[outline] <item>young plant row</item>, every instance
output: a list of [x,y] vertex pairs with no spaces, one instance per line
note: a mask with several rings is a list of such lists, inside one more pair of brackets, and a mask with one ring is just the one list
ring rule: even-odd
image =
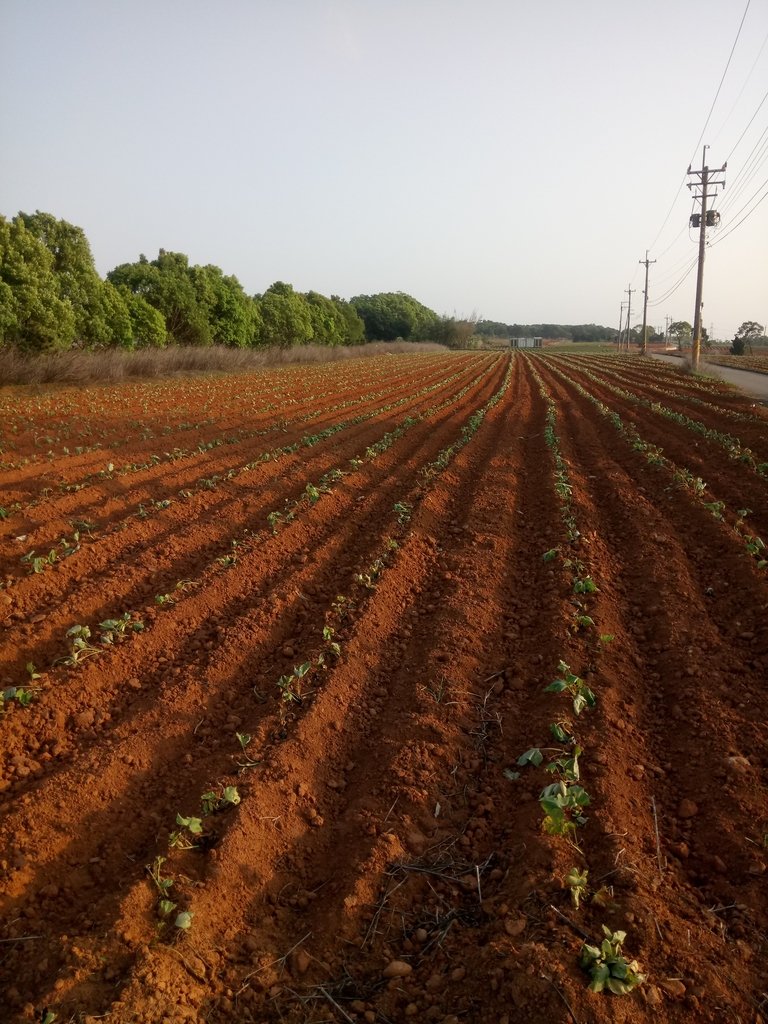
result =
[[[540,393],[547,407],[544,436],[553,460],[554,484],[568,543],[572,549],[578,546],[581,537],[573,504],[573,487],[569,474],[567,461],[563,458],[557,427],[557,406],[548,388],[533,364],[529,359],[528,366],[535,379]],[[571,580],[573,613],[572,630],[575,634],[584,630],[592,630],[596,633],[597,628],[588,605],[590,595],[597,593],[598,589],[582,559],[571,551],[567,556],[557,547],[544,552],[542,557],[545,562],[553,562],[559,557]],[[603,644],[611,641],[613,637],[607,634],[599,635],[599,642]]]
[[211,818],[231,810],[239,805],[241,797],[237,787],[230,785],[220,785],[217,790],[209,790],[201,795],[199,814],[186,816],[177,812],[175,820],[176,828],[169,832],[167,855],[157,855],[151,864],[146,866],[146,870],[157,892],[156,913],[158,920],[157,931],[159,937],[163,935],[174,911],[178,911],[173,920],[173,927],[181,932],[188,932],[192,925],[194,912],[188,909],[179,909],[179,900],[184,898],[182,886],[185,876],[167,874],[164,866],[172,856],[172,851],[206,851],[217,841]]
[[[637,361],[636,357],[620,360],[611,357],[599,358],[595,357],[576,360],[567,356],[557,356],[557,362],[573,369],[579,370],[586,366],[599,373],[630,387],[641,387],[662,397],[698,407],[710,412],[716,410],[718,415],[734,421],[757,426],[765,426],[765,420],[751,413],[737,411],[719,403],[732,398],[719,387],[701,387],[696,379],[680,376],[679,371],[671,370],[667,372],[662,363]],[[632,370],[640,377],[640,381],[624,374],[622,370]],[[708,394],[708,398],[698,398],[690,390]],[[665,383],[676,387],[664,387]]]
[[[334,668],[343,656],[342,632],[350,627],[353,615],[358,614],[379,584],[383,574],[393,563],[400,546],[394,536],[387,536],[371,561],[353,575],[350,593],[337,595],[326,610],[321,635],[290,672],[280,674],[275,681],[272,699],[276,701],[279,731],[275,739],[282,741],[288,738],[287,729],[307,707],[310,699],[322,685],[324,676]],[[484,415],[472,414],[462,431],[459,441],[443,450],[451,453],[439,462],[443,469],[449,465],[454,454],[474,436],[485,414],[500,401],[507,389],[511,374],[508,370],[499,389],[479,411]],[[158,858],[147,869],[158,890],[158,914],[162,919],[178,908],[168,906],[169,891],[175,883],[173,876],[165,876],[161,871],[166,858]],[[171,833],[170,848],[199,846],[198,834],[204,823],[196,817],[188,818],[177,814],[178,832]],[[262,754],[249,752],[252,736],[238,731],[235,735],[240,750],[235,763],[243,772],[263,764]],[[392,533],[406,534],[415,504],[402,498],[392,506]],[[186,930],[191,923],[193,911],[186,908],[182,922],[177,919],[175,927]],[[440,470],[428,474],[429,484],[434,483]],[[259,700],[269,699],[271,694],[256,694]],[[422,477],[428,467],[421,470]]]
[[[262,463],[275,462],[298,451],[311,448],[341,432],[382,415],[404,404],[450,384],[459,374],[453,375],[423,388],[417,393],[400,398],[389,404],[332,425],[317,433],[304,435],[296,441],[264,452],[259,458],[244,465],[232,468],[222,475],[217,474],[199,479],[192,489],[187,488],[179,492],[182,498],[188,499],[198,494],[217,489],[219,485],[254,470]],[[384,451],[411,426],[463,397],[489,370],[485,369],[457,393],[420,415],[408,417],[409,423],[385,434],[380,441],[369,447],[371,459]],[[126,528],[132,518],[145,519],[172,506],[173,498],[151,500],[147,505],[140,505],[137,512],[113,525],[110,530],[100,535],[102,539]],[[56,552],[52,550],[54,557],[40,558],[34,563],[34,573],[42,573],[59,559]],[[327,473],[320,486],[327,492],[328,484],[341,477],[341,469]],[[271,513],[270,523],[274,529],[275,523],[285,515],[292,519],[291,508],[283,512]],[[320,494],[309,484],[305,497],[316,501]],[[80,548],[78,534],[76,547],[68,546],[67,557]],[[30,558],[35,556],[34,550],[23,557],[22,562],[26,564]],[[88,535],[97,529],[96,524],[88,522]],[[301,498],[292,504],[297,505]]]
[[[144,461],[127,463],[117,468],[113,462],[108,462],[103,468],[74,481],[59,484],[57,490],[62,494],[79,492],[104,480],[121,479],[127,476],[150,470],[159,465],[195,459],[220,447],[234,445],[262,436],[268,435],[294,424],[308,423],[315,419],[324,418],[335,412],[379,400],[392,394],[391,381],[388,387],[377,392],[352,398],[333,405],[324,405],[319,409],[288,421],[273,422],[265,428],[242,430],[206,441],[201,441],[195,448],[185,449],[175,448],[160,455],[154,454]],[[43,488],[39,497],[26,503],[14,502],[6,506],[6,512],[26,511],[35,508],[54,493],[54,488]],[[462,374],[461,369],[416,392],[407,392],[400,404],[406,402],[416,395],[422,394],[448,384]],[[207,480],[220,478],[200,477],[193,487],[197,488]],[[349,424],[359,422],[356,418],[345,422]]]
[[596,407],[602,416],[607,419],[634,450],[642,454],[648,464],[666,470],[671,476],[674,483],[682,487],[716,518],[728,525],[757,567],[762,570],[768,568],[768,553],[764,541],[746,528],[745,521],[751,510],[744,508],[733,514],[722,500],[707,500],[707,485],[700,477],[696,477],[685,467],[680,467],[663,454],[663,449],[644,440],[633,424],[626,423],[615,410],[611,409],[550,362],[550,370],[573,387]]
[[[580,759],[585,751],[576,736],[576,726],[567,715],[549,724],[549,733],[558,746],[529,748],[518,757],[515,769],[508,769],[503,773],[508,780],[516,783],[525,769],[544,767],[544,771],[554,780],[543,787],[538,799],[542,814],[541,828],[548,835],[563,839],[584,858],[584,852],[580,842],[580,831],[587,823],[585,809],[591,805],[591,797],[581,783]],[[598,993],[606,991],[618,995],[627,995],[646,980],[635,960],[627,960],[621,951],[627,933],[602,925],[603,940],[597,946],[584,941],[579,956],[578,964],[590,977],[589,990]],[[568,695],[576,719],[585,711],[594,708],[597,701],[593,690],[561,659],[558,664],[558,677],[545,688],[545,692]],[[604,908],[613,901],[607,886],[591,892],[588,882],[588,869],[575,866],[568,873],[566,880],[574,910],[578,912],[588,899],[595,908]]]
[[[69,656],[57,660],[54,664],[74,665],[100,652],[105,647],[103,625],[108,629],[117,621],[121,626],[117,639],[124,639],[129,631],[138,632],[144,628],[143,621],[126,612],[120,620],[107,620],[98,627],[103,636],[95,643],[91,640],[91,628],[82,624],[71,627],[66,635],[70,645]],[[219,567],[225,570],[237,566],[239,554],[256,550],[262,542],[261,534],[239,539],[235,538],[230,541],[230,553],[216,558],[203,571],[200,577],[194,580],[180,580],[171,593],[160,593],[155,596],[155,605],[160,608],[169,608],[178,604],[187,591],[200,585],[205,573]],[[292,523],[302,508],[312,508],[323,494],[328,494],[345,474],[339,469],[328,471],[317,485],[307,484],[301,495],[285,513],[279,513],[276,519],[272,513],[268,518],[272,531],[276,532],[278,522]],[[360,458],[351,460],[355,468],[365,460],[372,461],[414,424],[453,404],[479,382],[487,371],[483,372],[457,394],[437,404],[418,418],[409,417],[396,429],[385,434],[386,444],[378,443],[369,447],[369,454],[363,453]],[[387,542],[384,553],[372,563],[365,574],[369,580],[375,580],[392,550],[392,542]],[[412,505],[405,501],[396,502],[393,509],[398,525],[404,525],[410,517]],[[483,408],[491,408],[505,391],[509,378],[508,370],[501,387]],[[465,427],[460,438],[460,446],[466,444],[469,439]],[[474,413],[469,422],[475,424],[473,432],[479,424]]]
[[[108,421],[118,424],[116,429],[99,431],[101,440],[91,445],[62,448],[62,453],[80,455],[109,446],[110,450],[143,441],[162,439],[178,433],[210,427],[229,413],[240,419],[296,405],[303,405],[327,396],[329,383],[338,392],[346,388],[358,392],[385,380],[391,385],[413,368],[403,356],[366,364],[364,372],[357,367],[327,369],[313,368],[311,376],[283,373],[278,377],[272,369],[265,378],[248,378],[238,377],[238,387],[234,393],[227,382],[214,381],[161,384],[125,386],[106,389],[110,401],[97,403],[95,388],[89,392],[89,412],[95,416],[103,415]],[[41,400],[8,400],[0,407],[5,433],[1,451],[14,450],[14,440],[27,432],[31,433],[34,447],[39,448],[78,438],[93,438],[94,429],[89,420],[82,418],[80,401],[60,394]],[[159,430],[152,427],[163,414],[163,398],[168,411],[172,409],[175,417],[185,414],[195,416],[193,420],[168,422]],[[147,420],[130,420],[120,410],[132,410],[140,402]],[[423,356],[418,366],[429,370],[445,361],[443,357]],[[1,463],[0,468],[22,468],[38,459],[34,456],[17,463]],[[285,394],[287,387],[295,392],[297,382],[306,390],[292,398]],[[33,415],[26,416],[19,412],[20,406],[30,410]],[[47,425],[46,433],[38,433],[41,422]],[[180,407],[179,397],[188,399],[188,405]],[[197,417],[212,410],[216,413],[203,419]],[[53,451],[47,451],[45,457],[57,457]],[[74,424],[81,429],[74,435]]]
[[616,385],[611,384],[583,367],[579,367],[580,372],[595,384],[632,403],[666,418],[715,443],[725,450],[731,459],[744,465],[762,477],[768,477],[768,462],[759,462],[752,451],[732,435],[709,427],[700,421],[691,418],[682,413],[670,409],[659,402],[652,401]]

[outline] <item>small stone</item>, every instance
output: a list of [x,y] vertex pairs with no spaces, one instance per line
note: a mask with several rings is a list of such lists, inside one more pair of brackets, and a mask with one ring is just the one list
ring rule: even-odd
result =
[[739,755],[730,756],[725,759],[725,765],[726,769],[729,773],[741,776],[746,775],[751,766],[748,759]]
[[414,940],[420,944],[422,944],[426,942],[428,938],[428,933],[425,928],[420,928],[416,930],[413,936]]
[[690,799],[683,799],[678,806],[678,817],[685,819],[689,819],[695,817],[699,811],[698,805]]
[[408,976],[412,971],[412,966],[404,961],[398,960],[393,960],[383,969],[382,976],[389,979],[394,978],[400,978]]
[[685,996],[686,988],[682,981],[678,979],[667,979],[660,982],[661,987],[671,996],[674,998],[681,998]]
[[657,1006],[661,1004],[662,1000],[662,995],[658,988],[654,985],[650,985],[641,987],[641,992],[647,1004],[651,1006]]
[[306,973],[310,963],[310,957],[305,950],[301,949],[296,952],[294,959],[294,966],[297,973],[302,974]]
[[526,918],[522,917],[517,919],[512,919],[508,918],[504,923],[505,932],[512,937],[520,936],[525,930],[527,923]]

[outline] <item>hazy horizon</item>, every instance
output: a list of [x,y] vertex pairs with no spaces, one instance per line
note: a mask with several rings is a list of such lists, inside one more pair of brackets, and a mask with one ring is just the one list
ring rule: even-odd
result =
[[[746,7],[684,0],[672,5],[652,0],[641,9],[627,3],[525,5],[498,0],[389,2],[229,2],[97,3],[7,0],[0,14],[5,53],[0,73],[0,124],[4,141],[0,164],[0,214],[45,210],[85,229],[100,273],[165,248],[236,275],[250,293],[261,292],[275,280],[348,298],[356,294],[402,290],[439,312],[508,322],[618,325],[619,306],[631,281],[634,324],[641,318],[642,259],[650,248],[649,323],[662,328],[665,315],[693,322],[695,273],[664,299],[696,255],[697,233],[687,231],[691,196],[682,183],[689,161],[701,166],[699,139]],[[758,205],[768,186],[768,7],[751,3],[704,140],[712,168],[728,161],[721,224],[707,252],[703,322],[718,337],[731,337],[743,320],[768,320],[768,202]]]

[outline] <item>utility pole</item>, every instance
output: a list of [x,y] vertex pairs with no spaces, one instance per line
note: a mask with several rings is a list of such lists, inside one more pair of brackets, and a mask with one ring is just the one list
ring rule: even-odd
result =
[[700,228],[696,295],[691,360],[692,369],[697,370],[699,365],[701,342],[701,321],[703,286],[703,276],[707,226],[714,226],[719,220],[719,214],[708,210],[708,200],[716,196],[718,187],[725,186],[725,172],[727,163],[718,169],[710,169],[706,164],[706,150],[709,148],[706,144],[703,148],[702,167],[701,171],[692,171],[690,165],[687,173],[695,179],[687,184],[692,191],[694,198],[699,200],[701,205],[701,214],[691,216],[691,225]]
[[623,314],[625,306],[625,303],[622,301],[620,305],[620,318],[618,331],[617,338],[617,349],[620,350],[622,342],[622,336]]
[[669,329],[671,318],[669,315],[665,315],[665,335],[664,333],[665,351],[668,347],[669,335]]
[[627,307],[627,351],[629,354],[630,344],[630,334],[631,312],[631,298],[633,290],[630,283],[627,290],[625,290],[629,297]]
[[641,345],[641,355],[647,355],[646,331],[647,315],[648,291],[648,284],[649,264],[657,262],[656,260],[650,261],[648,258],[648,250],[646,250],[646,259],[638,262],[645,265],[645,280],[643,310],[642,332]]

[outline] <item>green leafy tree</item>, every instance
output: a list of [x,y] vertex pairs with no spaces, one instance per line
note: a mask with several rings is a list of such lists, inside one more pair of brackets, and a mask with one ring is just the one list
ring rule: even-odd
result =
[[191,270],[187,255],[161,250],[156,260],[150,262],[142,255],[137,263],[119,265],[107,275],[109,281],[118,286],[122,286],[143,298],[163,315],[170,340],[181,345],[210,345],[213,340],[213,333],[208,318],[205,292],[201,282]]
[[691,342],[693,329],[691,324],[686,321],[678,321],[670,324],[668,331],[669,337],[673,339],[677,344],[679,348]]
[[737,355],[743,355],[747,350],[752,353],[752,346],[754,342],[763,340],[765,328],[756,321],[744,321],[736,333],[734,339],[731,345],[731,353]]
[[313,328],[309,305],[303,295],[296,293],[291,285],[276,281],[258,301],[261,324],[259,339],[260,345],[286,348],[305,344],[313,338]]
[[10,221],[0,216],[0,341],[28,352],[69,349],[76,336],[76,318],[72,303],[60,294],[59,280],[54,268],[54,256],[46,245],[28,229],[21,215]]
[[365,343],[365,325],[354,306],[337,296],[333,295],[330,299],[337,307],[344,322],[344,344],[349,345],[356,345]]
[[330,299],[314,291],[310,291],[304,296],[308,305],[313,334],[311,339],[312,343],[333,346],[346,344],[347,327],[346,320],[339,306]]
[[120,286],[118,289],[126,305],[130,319],[131,331],[131,348],[162,347],[167,343],[168,335],[165,320],[161,312],[149,304],[141,295],[132,293],[126,286]]
[[205,307],[208,323],[215,343],[240,348],[252,346],[261,328],[261,324],[258,306],[246,293],[236,277],[224,275],[219,267],[212,265],[191,268],[199,303]]
[[404,292],[354,296],[350,302],[364,322],[366,338],[370,341],[375,340],[387,341],[401,338],[405,340],[416,340],[428,338],[438,319],[437,314]]

